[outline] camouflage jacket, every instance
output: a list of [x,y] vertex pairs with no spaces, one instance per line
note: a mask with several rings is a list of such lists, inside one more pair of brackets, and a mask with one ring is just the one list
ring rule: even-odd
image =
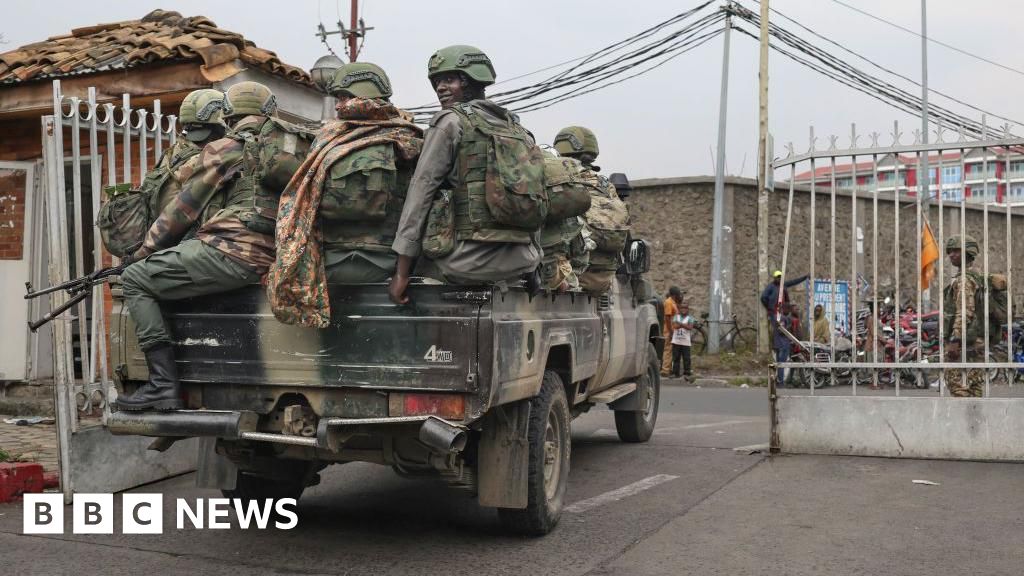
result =
[[960,271],[944,289],[943,296],[945,334],[946,341],[959,340],[966,349],[974,346],[979,338],[983,337],[984,324],[976,321],[977,293],[980,287],[973,274],[969,273],[965,274],[963,280],[965,303],[963,314],[961,308],[961,275],[964,271]]
[[207,145],[200,154],[194,168],[194,172],[187,180],[180,191],[164,208],[147,233],[143,245],[134,253],[134,259],[138,260],[160,250],[176,245],[189,231],[197,221],[211,198],[236,177],[241,168],[242,144],[230,138],[223,138]]
[[234,131],[227,137],[241,149],[242,158],[238,176],[228,188],[224,207],[199,229],[197,238],[259,274],[265,274],[274,262],[275,248],[273,229],[279,198],[277,194],[295,174],[307,153],[309,143],[296,135],[299,128],[281,121],[258,116],[248,116],[239,121]]
[[284,323],[323,328],[330,324],[330,305],[322,247],[323,237],[317,218],[324,188],[332,166],[353,153],[371,146],[386,144],[392,146],[400,159],[411,162],[416,159],[422,148],[422,130],[410,121],[393,105],[383,100],[352,98],[339,112],[342,120],[327,123],[319,132],[308,155],[282,193],[277,216],[276,236],[277,252],[267,278],[268,294],[275,317]]
[[142,190],[150,192],[149,207],[154,222],[169,202],[171,202],[194,172],[198,164],[198,158],[201,148],[189,140],[182,138],[178,138],[173,145],[166,149],[152,170],[146,174],[142,184]]
[[590,271],[605,271],[616,270],[629,233],[629,209],[619,197],[615,188],[608,179],[598,173],[594,166],[587,166],[579,176],[589,186],[592,196],[591,207],[584,216],[588,230],[597,245],[590,257]]

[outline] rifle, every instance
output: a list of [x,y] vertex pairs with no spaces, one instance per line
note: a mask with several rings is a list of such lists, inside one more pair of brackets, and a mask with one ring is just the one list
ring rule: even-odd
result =
[[39,290],[34,290],[30,282],[25,283],[27,294],[23,297],[27,300],[60,291],[66,291],[71,298],[62,305],[46,314],[38,320],[28,322],[29,329],[34,333],[41,327],[75,306],[88,296],[92,287],[105,282],[111,277],[120,275],[130,262],[126,262],[119,265],[102,269],[85,276]]

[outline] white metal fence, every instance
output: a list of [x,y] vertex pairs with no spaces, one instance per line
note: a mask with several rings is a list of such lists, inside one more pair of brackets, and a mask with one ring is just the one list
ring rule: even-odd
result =
[[[966,386],[969,370],[984,371],[984,398],[1019,396],[1012,383],[1024,377],[1020,316],[1013,314],[1022,297],[1024,262],[1024,210],[1012,202],[1010,180],[1016,172],[1010,158],[1019,158],[1024,144],[1006,125],[997,133],[985,128],[981,140],[968,139],[961,129],[951,134],[940,126],[928,145],[915,130],[913,142],[905,145],[898,123],[894,123],[889,146],[879,145],[880,134],[870,134],[870,145],[862,146],[854,126],[844,149],[835,135],[821,148],[811,128],[808,151],[798,154],[790,143],[787,156],[772,163],[776,181],[788,181],[790,190],[781,260],[782,281],[805,274],[825,280],[825,305],[831,333],[817,344],[812,309],[800,307],[807,325],[806,336],[786,331],[781,290],[775,318],[783,323],[779,331],[788,338],[794,357],[777,365],[784,372],[782,381],[772,372],[773,440],[777,449],[797,448],[809,429],[818,435],[832,433],[836,453],[896,455],[885,450],[843,448],[859,444],[842,434],[853,434],[883,411],[879,402],[861,404],[837,398],[890,396],[939,399],[950,394],[950,386]],[[972,269],[987,280],[993,274],[1005,275],[1008,318],[997,330],[989,325],[990,299],[976,313],[986,318],[983,340],[976,355],[962,345],[959,354],[947,355],[948,308],[942,293],[956,275],[946,256],[946,241],[957,234],[963,254],[967,235],[976,239],[981,249]],[[919,285],[928,252],[925,238],[930,233],[939,251],[932,281]],[[794,218],[793,199],[796,186],[810,192],[810,213]],[[936,414],[961,408],[910,403],[892,407],[907,414],[923,409]],[[898,193],[879,179],[879,171],[894,167],[896,180],[907,180],[907,189]],[[848,305],[851,326],[844,334],[834,331],[837,308]],[[989,178],[973,183],[965,165],[974,160]],[[945,188],[955,187],[966,201],[952,202],[938,191],[937,181]],[[961,274],[959,300],[952,303],[963,317],[968,307]],[[907,450],[901,443],[897,453],[931,456],[946,454],[927,450]],[[943,168],[959,167],[960,182],[949,182]],[[891,204],[891,218],[881,219],[879,207]],[[1003,457],[1007,452],[990,447],[985,457]],[[841,289],[849,285],[848,303],[843,301]],[[832,399],[815,404],[814,396],[827,396]],[[807,392],[788,389],[794,386],[808,387]],[[860,404],[865,412],[848,412]],[[1024,459],[1024,446],[1015,453]],[[1024,398],[1010,399],[1024,406]],[[910,415],[906,421],[922,422]]]
[[[109,102],[98,102],[96,88],[89,87],[86,99],[62,94],[59,79],[53,82],[53,114],[42,117],[45,192],[43,196],[47,234],[48,280],[52,286],[103,268],[106,258],[100,237],[95,228],[104,187],[127,181],[137,185],[176,138],[176,116],[162,114],[160,100],[153,101],[152,109],[133,108],[128,94],[123,95],[119,106]],[[103,423],[109,411],[108,399],[113,396],[108,363],[104,285],[99,285],[75,308],[52,322],[54,357],[54,378],[62,489],[68,497],[74,489],[72,448],[74,436],[86,422],[81,416],[100,414]],[[67,293],[55,292],[49,296],[51,309],[67,301]]]

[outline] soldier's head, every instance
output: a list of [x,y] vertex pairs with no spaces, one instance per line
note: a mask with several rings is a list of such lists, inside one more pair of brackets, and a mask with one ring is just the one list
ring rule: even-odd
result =
[[447,109],[457,104],[485,97],[485,87],[494,83],[496,76],[493,66],[487,55],[477,48],[465,45],[453,45],[439,50],[432,55],[428,62],[428,75],[442,108]]
[[596,136],[590,129],[580,126],[569,126],[559,131],[554,140],[554,146],[561,155],[574,158],[587,166],[593,163],[599,155],[599,148]]
[[383,69],[376,65],[368,62],[352,62],[341,67],[334,74],[330,83],[327,88],[328,92],[338,100],[336,110],[341,110],[352,98],[367,99],[382,99],[388,102],[393,93],[389,78]]
[[947,240],[945,249],[952,265],[957,268],[969,267],[977,256],[979,252],[979,246],[976,240],[969,236],[963,236],[955,235]]
[[246,116],[255,115],[270,117],[275,115],[277,108],[276,98],[270,89],[258,82],[244,81],[229,87],[223,96],[225,118],[229,126],[234,126],[238,121]]
[[200,89],[190,93],[183,99],[179,112],[179,121],[185,138],[197,144],[204,144],[209,141],[221,138],[226,133],[227,127],[223,118],[223,93],[213,89]]
[[669,290],[669,297],[673,299],[677,304],[682,302],[683,297],[683,293],[682,289],[678,286],[671,286]]

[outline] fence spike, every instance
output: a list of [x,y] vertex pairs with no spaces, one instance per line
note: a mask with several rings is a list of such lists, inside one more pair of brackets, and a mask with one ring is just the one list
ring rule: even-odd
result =
[[831,151],[836,151],[837,149],[838,136],[833,135],[829,135],[829,146],[828,150]]
[[922,143],[922,131],[919,129],[915,129],[913,132],[914,139],[913,143],[914,145],[918,145]]
[[815,152],[815,146],[817,138],[815,137],[814,128],[812,124],[809,129],[809,153]]
[[869,136],[872,142],[871,145],[872,148],[879,148],[879,141],[881,134],[876,131],[872,131]]
[[899,129],[899,122],[894,120],[893,125],[893,130],[891,134],[893,141],[892,147],[899,146],[901,145],[900,141],[902,134]]
[[793,142],[787,142],[784,146],[787,152],[787,158],[789,158],[795,156],[795,147]]
[[850,149],[852,150],[856,149],[858,145],[858,141],[860,136],[857,133],[856,124],[851,122],[850,145]]

